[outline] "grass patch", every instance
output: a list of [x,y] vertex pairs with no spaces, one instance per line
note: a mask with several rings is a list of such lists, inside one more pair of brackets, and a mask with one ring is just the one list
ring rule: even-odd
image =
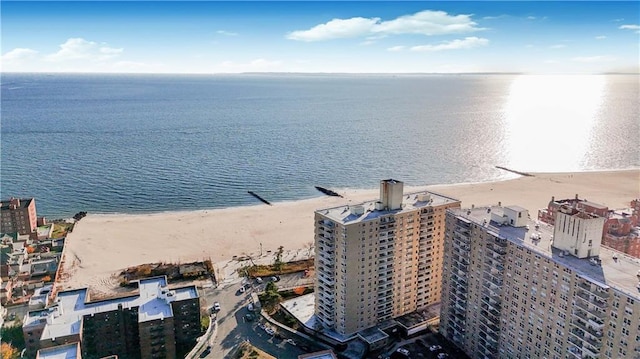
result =
[[74,223],[60,222],[54,222],[53,225],[53,231],[51,237],[53,239],[63,238],[67,236],[68,233],[72,231],[74,227]]
[[293,317],[289,315],[282,310],[279,310],[271,316],[272,318],[282,324],[295,330],[299,329],[299,324],[297,320]]
[[259,349],[253,346],[249,343],[245,341],[238,346],[236,353],[232,357],[236,359],[274,359],[276,358]]
[[247,273],[251,277],[261,277],[277,275],[283,274],[294,273],[304,271],[308,269],[313,268],[314,264],[314,259],[307,259],[296,261],[283,263],[279,270],[275,264],[267,265],[257,265],[245,267],[238,269],[238,272],[243,275]]

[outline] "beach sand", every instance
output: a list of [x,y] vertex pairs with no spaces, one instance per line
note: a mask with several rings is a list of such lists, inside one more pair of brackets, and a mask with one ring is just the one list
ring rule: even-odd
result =
[[[79,222],[65,243],[64,279],[61,283],[61,289],[88,287],[95,291],[105,293],[117,286],[116,274],[127,266],[153,262],[184,262],[211,258],[214,263],[231,260],[234,255],[259,255],[262,247],[264,257],[268,251],[274,251],[281,245],[287,250],[301,252],[314,238],[313,211],[324,208],[356,203],[377,198],[379,189],[338,191],[344,198],[324,196],[306,200],[275,203],[271,206],[261,205],[208,210],[129,215],[125,214],[103,215],[90,214]],[[529,210],[531,217],[536,217],[538,209],[545,207],[554,195],[556,199],[571,198],[578,194],[582,198],[605,205],[612,209],[628,207],[631,200],[640,197],[640,169],[615,171],[566,173],[537,173],[532,177],[521,177],[505,181],[468,184],[440,185],[405,188],[405,193],[425,189],[461,200],[463,207],[490,205],[519,205]]]

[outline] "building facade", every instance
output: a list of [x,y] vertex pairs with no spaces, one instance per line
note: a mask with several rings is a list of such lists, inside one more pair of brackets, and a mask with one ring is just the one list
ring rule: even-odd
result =
[[[604,248],[593,251],[597,239],[601,237],[602,230],[591,228],[583,242],[555,241],[557,233],[568,230],[529,220],[519,225],[512,225],[510,220],[520,209],[513,211],[513,207],[491,207],[448,211],[446,221],[446,234],[443,267],[443,288],[439,331],[473,358],[640,358],[640,299],[637,275],[640,265],[635,259]],[[600,255],[580,258],[580,253],[588,253],[589,249]],[[562,225],[563,219],[556,218],[556,225]]]
[[112,354],[122,358],[175,358],[188,352],[196,343],[196,339],[200,334],[200,310],[199,297],[195,286],[169,289],[165,277],[155,277],[138,281],[140,294],[127,297],[90,302],[87,289],[64,291],[57,294],[55,304],[43,310],[29,312],[25,317],[23,330],[28,352],[34,353],[39,349],[50,348],[79,342],[83,358],[101,358]]
[[315,211],[315,249],[316,290],[315,315],[319,328],[331,330],[343,336],[349,336],[382,322],[429,306],[440,302],[441,262],[443,248],[445,211],[450,208],[459,208],[460,201],[428,192],[403,194],[403,182],[390,179],[381,181],[379,200]]
[[16,232],[22,235],[33,233],[37,228],[37,218],[35,200],[34,198],[26,199],[20,199],[11,197],[9,200],[2,200],[0,207],[0,233],[14,233]]

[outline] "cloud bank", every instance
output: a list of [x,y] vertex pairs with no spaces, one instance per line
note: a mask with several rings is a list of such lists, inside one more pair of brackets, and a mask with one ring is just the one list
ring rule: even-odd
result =
[[428,36],[464,33],[479,31],[485,29],[477,27],[477,23],[472,20],[470,15],[450,15],[443,11],[436,11],[426,10],[410,15],[405,15],[389,21],[382,21],[379,17],[371,18],[355,17],[347,19],[333,19],[325,23],[317,25],[307,30],[297,30],[286,34],[286,39],[309,42],[346,38],[352,38],[376,35],[388,35],[411,34]]

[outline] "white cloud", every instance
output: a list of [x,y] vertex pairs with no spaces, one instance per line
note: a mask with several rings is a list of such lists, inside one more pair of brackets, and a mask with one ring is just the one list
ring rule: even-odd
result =
[[530,20],[534,20],[537,18],[534,16],[527,16],[527,19]]
[[600,40],[608,38],[606,37],[608,36],[601,35],[600,36],[596,36],[595,39]]
[[559,49],[566,48],[566,45],[562,44],[555,44],[557,45],[553,45],[548,48],[552,49]]
[[412,51],[441,51],[448,50],[469,49],[478,47],[485,46],[489,43],[489,39],[474,37],[467,37],[464,39],[458,39],[434,45],[422,45],[410,47]]
[[223,30],[219,30],[215,32],[218,34],[228,36],[237,36],[238,34],[239,33],[227,31]]
[[307,30],[297,30],[285,35],[288,39],[308,42],[344,38],[350,38],[375,35],[380,36],[404,34],[415,34],[428,36],[470,32],[484,30],[477,27],[475,22],[471,20],[471,15],[450,15],[442,11],[425,10],[411,15],[405,15],[389,21],[383,21],[379,18],[371,18],[355,17],[347,19],[334,19],[322,24],[317,25]]
[[371,19],[359,17],[347,19],[334,19],[324,24],[319,24],[308,30],[302,30],[294,31],[288,34],[287,38],[292,40],[307,41],[306,42],[327,40],[341,38],[350,38],[364,36],[371,33],[372,29],[380,19],[378,18],[371,18]]
[[69,38],[66,42],[60,45],[60,50],[57,52],[46,56],[46,60],[51,61],[83,60],[94,61],[104,61],[118,56],[123,52],[123,48],[112,48],[105,45],[107,44],[99,44],[95,42],[86,40],[82,38]]
[[503,14],[502,15],[494,16],[486,16],[481,19],[485,20],[492,20],[504,18],[509,17],[509,15]]
[[627,25],[623,25],[619,26],[619,29],[626,30],[632,30],[636,32],[636,33],[640,33],[640,25],[628,24]]
[[610,62],[615,60],[615,57],[614,57],[610,55],[599,55],[595,56],[587,56],[575,57],[570,60],[577,62],[589,63],[606,62]]
[[405,49],[405,46],[395,46],[387,48],[387,51],[396,52],[401,51]]
[[38,53],[38,51],[32,49],[26,48],[16,48],[2,55],[1,59],[3,63],[11,63],[15,62],[24,61],[35,57]]
[[358,43],[363,46],[366,46],[371,45],[377,42],[372,40],[371,40],[368,40]]

